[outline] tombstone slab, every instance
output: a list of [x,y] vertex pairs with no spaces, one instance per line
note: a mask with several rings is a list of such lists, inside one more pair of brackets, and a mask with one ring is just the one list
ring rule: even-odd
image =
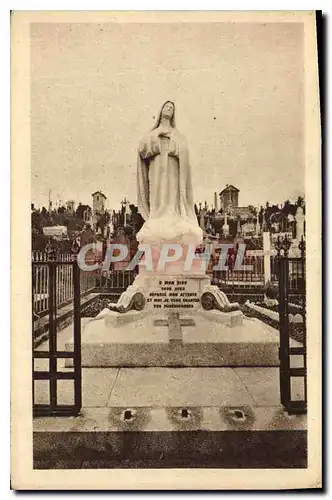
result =
[[[85,325],[82,332],[82,367],[89,367],[182,366],[220,366],[278,366],[279,332],[273,328],[258,320],[244,317],[241,311],[224,312],[199,310],[194,313],[173,313],[173,319],[166,313],[157,316],[151,314],[136,317],[135,321],[119,324],[112,324],[104,319],[88,321]],[[67,342],[66,348],[72,351],[73,345]],[[70,367],[71,358],[65,362]],[[292,345],[297,346],[296,342],[292,340]]]

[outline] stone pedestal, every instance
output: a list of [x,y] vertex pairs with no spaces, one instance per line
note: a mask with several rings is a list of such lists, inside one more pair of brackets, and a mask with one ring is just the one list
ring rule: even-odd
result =
[[[278,366],[278,336],[275,330],[256,320],[245,318],[237,303],[230,303],[226,296],[218,287],[210,285],[210,278],[205,275],[149,275],[139,275],[134,283],[123,293],[117,304],[111,304],[95,318],[90,320],[85,326],[82,333],[82,367],[187,366]],[[68,343],[67,347],[70,351],[74,347]],[[71,361],[67,360],[68,366]]]
[[187,244],[180,244],[177,242],[165,241],[163,245],[150,245],[147,247],[141,244],[138,248],[145,252],[139,263],[139,277],[162,275],[185,276],[197,275],[204,276],[208,263],[205,266],[201,256],[195,253],[196,247],[195,243]]
[[[278,364],[278,338],[272,330],[267,334],[268,326],[252,320],[245,319],[237,303],[230,303],[226,295],[216,286],[210,284],[210,278],[205,272],[205,264],[200,256],[194,254],[195,247],[168,242],[165,247],[159,245],[147,247],[140,263],[140,271],[134,282],[121,296],[117,303],[112,303],[96,317],[86,324],[82,333],[82,366],[108,367],[125,366],[273,366]],[[68,344],[68,349],[72,349],[72,345]],[[182,255],[171,255],[177,252]]]
[[175,312],[180,314],[185,313],[194,313],[199,309],[203,309],[209,311],[215,309],[225,313],[239,309],[238,303],[230,303],[226,295],[216,286],[210,284],[210,277],[204,274],[180,275],[169,274],[141,273],[136,278],[133,284],[122,294],[117,303],[110,303],[108,307],[111,311],[126,314],[132,310],[143,311],[148,315],[163,315]]

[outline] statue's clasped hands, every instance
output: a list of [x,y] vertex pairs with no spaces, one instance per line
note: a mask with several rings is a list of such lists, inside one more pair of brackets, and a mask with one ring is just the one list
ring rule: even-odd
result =
[[169,127],[166,127],[163,125],[161,125],[154,131],[157,137],[163,137],[170,138],[171,136],[171,129],[170,131]]

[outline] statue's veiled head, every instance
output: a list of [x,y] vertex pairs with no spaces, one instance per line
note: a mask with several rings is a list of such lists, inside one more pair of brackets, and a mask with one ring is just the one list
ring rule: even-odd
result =
[[171,127],[175,128],[175,106],[174,102],[170,101],[166,101],[162,106],[158,115],[157,120],[153,129],[159,127],[161,120],[163,117],[169,119]]

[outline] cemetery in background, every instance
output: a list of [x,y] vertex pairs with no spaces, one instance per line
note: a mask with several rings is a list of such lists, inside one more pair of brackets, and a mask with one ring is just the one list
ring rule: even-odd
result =
[[[236,250],[229,252],[226,262],[227,271],[212,270],[219,257],[217,251],[213,253],[207,273],[211,278],[211,283],[217,285],[233,301],[243,304],[248,300],[252,302],[261,301],[267,296],[275,299],[279,278],[278,273],[277,252],[272,238],[268,232],[265,239],[265,249],[256,251],[246,251],[241,265],[252,268],[249,270],[235,270]],[[52,254],[37,251],[32,253],[32,289],[33,311],[33,338],[37,343],[39,338],[43,339],[48,326],[46,319],[49,313],[49,298],[52,285],[50,281],[49,262],[54,263],[56,270],[56,301],[58,321],[59,325],[65,320],[72,318],[73,314],[74,287],[73,278],[73,267],[65,264],[76,258],[75,253],[58,253]],[[89,306],[91,311],[97,314],[100,308],[97,303],[105,304],[116,301],[120,296],[134,280],[139,270],[130,271],[126,270],[129,261],[114,263],[109,271],[80,271],[80,292],[82,312]],[[296,265],[291,263],[289,273],[290,279],[289,283],[290,289],[304,290],[304,275],[302,266]],[[96,259],[93,251],[89,264],[101,263],[103,259],[102,254]],[[297,250],[293,256],[298,257],[302,254]],[[100,297],[104,298],[102,302],[98,301]]]
[[[128,247],[128,256],[124,262],[114,263],[109,271],[80,271],[81,315],[85,315],[88,307],[89,315],[96,315],[108,302],[117,300],[120,295],[134,280],[138,270],[130,271],[125,270],[139,247],[135,236],[144,222],[136,207],[124,198],[119,211],[106,209],[107,198],[100,190],[92,194],[92,207],[79,203],[75,210],[75,201],[68,201],[65,207],[58,201],[54,209],[50,200],[49,208],[36,209],[32,204],[32,293],[33,339],[36,344],[47,336],[50,291],[49,262],[53,261],[56,268],[56,302],[58,326],[65,325],[73,319],[73,267],[67,265],[84,245],[101,242],[105,252],[108,243],[119,243]],[[211,277],[211,283],[220,287],[230,299],[243,305],[247,302],[260,303],[266,298],[275,298],[278,281],[279,281],[276,242],[285,239],[291,243],[289,250],[289,257],[300,257],[299,244],[305,234],[305,201],[300,196],[294,204],[288,200],[281,206],[268,204],[264,207],[239,207],[239,191],[235,186],[229,185],[218,194],[214,192],[214,203],[212,207],[201,203],[195,205],[196,216],[204,236],[204,242],[199,250],[203,252],[208,244],[212,249],[212,256],[207,272]],[[304,279],[302,268],[291,262],[289,272],[289,288],[304,290]],[[228,271],[214,271],[213,266],[218,262],[218,244],[230,244],[234,246],[229,251],[227,261]],[[238,246],[246,245],[242,265],[251,266],[251,270],[235,270],[235,264]],[[96,258],[92,254],[91,264]],[[98,256],[100,262],[104,256]]]

